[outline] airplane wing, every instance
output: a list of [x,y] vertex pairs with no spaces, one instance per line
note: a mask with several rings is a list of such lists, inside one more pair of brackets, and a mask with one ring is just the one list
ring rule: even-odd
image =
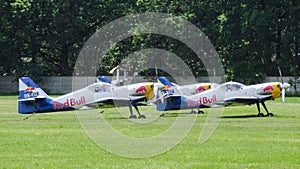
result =
[[262,102],[267,100],[271,100],[273,99],[272,95],[258,95],[257,97],[251,96],[253,97],[233,97],[223,101],[224,102],[219,102],[213,103],[216,105],[232,106],[247,105],[256,104],[258,102]]
[[131,102],[134,103],[141,102],[145,101],[146,103],[146,97],[144,96],[129,96]]
[[129,98],[119,97],[121,98],[107,97],[103,97],[103,98],[95,100],[92,102],[86,103],[85,106],[90,107],[94,107],[96,105],[100,104],[107,105],[116,104],[120,105],[118,104],[122,103],[122,105],[128,105],[130,102]]
[[164,94],[160,93],[161,94],[157,97],[159,98],[156,98],[150,101],[150,103],[164,102],[165,100],[169,100],[181,98],[182,96],[181,95],[177,95],[165,93]]
[[93,103],[106,103],[114,101],[129,101],[129,98],[124,98],[122,97],[118,98],[108,97],[104,97],[100,99],[94,101]]

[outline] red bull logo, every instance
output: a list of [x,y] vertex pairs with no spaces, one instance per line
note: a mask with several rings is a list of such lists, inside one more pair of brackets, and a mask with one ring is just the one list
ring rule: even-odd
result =
[[198,89],[197,87],[195,92],[198,93],[208,90],[212,87],[211,86],[210,84],[206,84],[202,86],[199,86]]
[[27,92],[32,92],[36,90],[35,88],[30,86],[31,87],[28,87],[24,90]]
[[171,88],[171,86],[164,86],[160,89],[162,93],[167,94],[165,93],[170,94],[171,94],[175,93],[174,89]]
[[27,87],[24,91],[24,98],[30,98],[39,96],[39,93],[36,89],[36,88],[29,86],[31,87]]
[[144,93],[148,91],[146,87],[145,86],[141,86],[135,90],[135,94],[140,94]]
[[164,86],[160,89],[163,90],[168,90],[172,87],[170,86]]
[[270,86],[265,86],[267,87],[263,88],[263,93],[265,93],[273,91],[275,89],[272,85],[268,85]]
[[206,90],[204,86],[200,86],[196,89],[196,93],[198,93],[202,92]]
[[53,105],[54,110],[62,109],[75,106],[78,105],[82,105],[86,103],[85,98],[86,97],[82,96],[78,99],[73,98],[67,99],[66,100],[64,103],[57,102],[55,101]]

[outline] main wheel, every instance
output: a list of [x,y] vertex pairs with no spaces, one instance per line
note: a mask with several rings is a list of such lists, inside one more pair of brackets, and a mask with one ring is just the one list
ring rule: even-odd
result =
[[139,117],[137,118],[141,119],[145,119],[147,117],[144,115],[139,115]]
[[189,113],[193,114],[196,114],[196,111],[193,110]]
[[198,114],[204,114],[204,111],[200,110],[198,110]]
[[259,117],[264,117],[264,114],[262,113],[260,113],[256,116]]
[[138,117],[135,115],[130,115],[130,117],[128,118],[132,119],[136,119]]

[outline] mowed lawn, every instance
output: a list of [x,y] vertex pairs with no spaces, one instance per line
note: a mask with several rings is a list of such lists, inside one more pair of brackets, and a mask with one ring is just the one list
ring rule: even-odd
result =
[[[210,109],[204,109],[205,115],[188,114],[190,110],[181,111],[183,117],[188,119],[192,116],[196,116],[196,120],[192,128],[181,142],[169,150],[159,155],[143,158],[131,158],[119,156],[106,151],[96,144],[85,132],[80,125],[76,112],[72,111],[55,113],[37,114],[24,121],[25,115],[17,114],[17,96],[0,96],[0,168],[256,168],[300,168],[300,97],[287,97],[285,105],[279,100],[267,102],[268,109],[276,116],[260,118],[254,117],[257,113],[256,106],[229,107],[224,109],[221,120],[215,131],[205,143],[199,143],[199,137]],[[179,111],[168,111],[164,117],[160,117],[151,122],[140,120],[130,121],[113,108],[104,109],[103,116],[116,131],[122,134],[137,138],[150,137],[165,131],[171,126],[178,115]],[[149,106],[140,108],[147,116],[151,116],[151,111],[155,112],[155,108]],[[141,148],[141,151],[150,151],[151,147]],[[120,110],[128,114],[128,107]],[[129,145],[121,145],[125,150]]]

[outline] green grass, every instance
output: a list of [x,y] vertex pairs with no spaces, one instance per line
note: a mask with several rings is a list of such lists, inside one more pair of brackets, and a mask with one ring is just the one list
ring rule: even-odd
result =
[[[208,141],[202,144],[198,142],[199,136],[209,110],[204,108],[205,115],[190,115],[188,110],[183,111],[183,118],[197,117],[195,124],[185,138],[177,145],[167,152],[156,156],[136,159],[123,157],[107,152],[92,141],[82,129],[74,111],[42,114],[37,114],[26,120],[22,119],[26,116],[17,114],[17,96],[0,96],[0,168],[300,168],[300,97],[287,97],[285,105],[279,100],[266,102],[268,107],[275,115],[275,117],[257,118],[253,116],[257,114],[256,106],[229,107],[225,108],[219,125]],[[122,116],[114,109],[106,109],[103,115],[110,125],[117,131],[122,134],[137,138],[154,136],[166,130],[171,126],[178,115],[178,111],[167,112],[166,116],[156,119],[152,122],[136,123]],[[155,112],[152,107],[141,107],[141,111],[145,113],[151,120],[151,112]],[[121,110],[126,117],[128,116],[127,107]],[[147,151],[147,148],[141,148],[141,151]],[[125,149],[128,145],[122,145]]]

